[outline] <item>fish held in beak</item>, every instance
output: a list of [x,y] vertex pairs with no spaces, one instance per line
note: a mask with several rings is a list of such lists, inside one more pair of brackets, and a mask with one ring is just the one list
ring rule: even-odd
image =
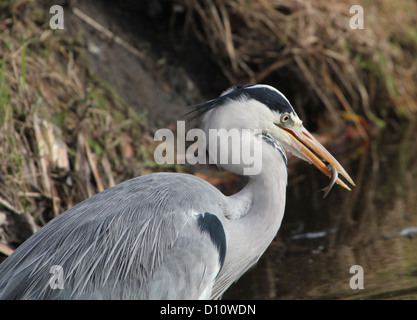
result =
[[355,184],[344,168],[339,163],[303,126],[299,129],[295,130],[282,126],[277,126],[288,133],[290,144],[290,151],[301,158],[317,167],[319,170],[332,179],[331,183],[325,188],[325,197],[327,195],[335,183],[350,191],[351,189],[348,185],[339,178],[339,175],[343,176],[353,187]]

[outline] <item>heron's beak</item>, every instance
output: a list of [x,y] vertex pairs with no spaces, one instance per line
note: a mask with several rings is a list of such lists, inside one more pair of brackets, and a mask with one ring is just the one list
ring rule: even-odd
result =
[[[301,129],[295,130],[278,125],[277,126],[288,133],[291,148],[295,155],[302,157],[306,161],[310,162],[326,175],[332,178],[332,172],[326,164],[326,162],[332,165],[338,173],[342,175],[351,185],[355,186],[354,182],[344,169],[338,162],[302,125]],[[352,190],[339,178],[337,178],[336,183],[348,190]]]

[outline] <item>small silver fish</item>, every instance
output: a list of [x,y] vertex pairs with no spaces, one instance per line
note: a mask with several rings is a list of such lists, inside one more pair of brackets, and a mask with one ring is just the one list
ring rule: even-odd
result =
[[324,191],[324,194],[323,199],[327,196],[332,188],[336,182],[338,178],[338,172],[335,168],[334,166],[329,163],[328,165],[327,163],[327,168],[332,172],[332,176],[330,184],[324,188],[319,191]]

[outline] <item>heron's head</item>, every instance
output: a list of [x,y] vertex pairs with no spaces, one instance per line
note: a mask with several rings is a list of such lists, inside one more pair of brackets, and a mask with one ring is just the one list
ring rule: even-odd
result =
[[[285,96],[275,88],[267,85],[244,85],[234,87],[224,92],[220,97],[196,106],[196,111],[205,115],[204,120],[206,135],[209,129],[241,130],[246,129],[252,130],[253,135],[267,142],[268,148],[272,148],[286,158],[282,148],[296,156],[314,165],[327,176],[332,177],[332,172],[328,167],[328,163],[353,186],[353,181],[338,162],[304,127],[302,122]],[[351,190],[339,177],[335,182],[349,190]]]

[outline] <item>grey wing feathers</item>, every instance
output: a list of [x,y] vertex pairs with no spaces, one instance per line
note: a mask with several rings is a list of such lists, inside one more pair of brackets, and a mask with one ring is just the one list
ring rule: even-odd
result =
[[[144,176],[127,181],[90,198],[57,217],[36,233],[16,250],[7,260],[0,265],[0,299],[71,299],[75,298],[118,299],[192,299],[210,297],[212,284],[220,269],[218,245],[214,245],[208,232],[201,232],[197,219],[199,213],[218,208],[223,196],[209,184],[192,176],[162,173]],[[63,288],[53,289],[50,280],[60,280],[52,276],[51,269],[54,265],[61,267]]]

